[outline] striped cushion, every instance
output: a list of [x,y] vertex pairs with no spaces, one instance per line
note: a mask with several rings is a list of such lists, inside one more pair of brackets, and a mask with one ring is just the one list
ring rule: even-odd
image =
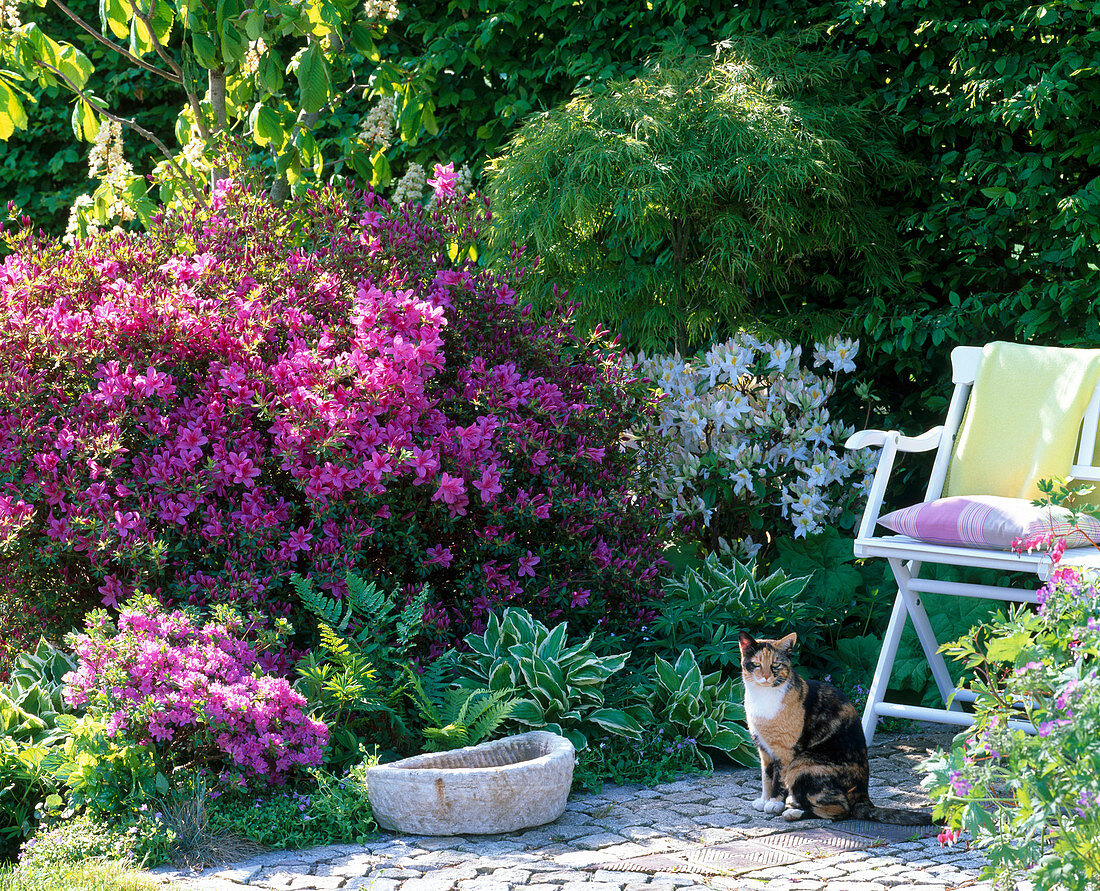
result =
[[953,496],[915,505],[887,514],[879,519],[878,523],[893,531],[925,542],[1004,550],[1011,550],[1013,541],[1051,532],[1066,539],[1066,547],[1080,547],[1095,542],[1100,546],[1100,519],[1078,513],[1076,526],[1070,521],[1070,511],[1065,508],[1046,505],[1038,507],[1026,499],[992,496]]

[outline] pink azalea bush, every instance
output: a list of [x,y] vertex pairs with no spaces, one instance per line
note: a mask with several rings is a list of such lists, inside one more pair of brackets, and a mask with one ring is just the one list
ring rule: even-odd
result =
[[212,621],[200,626],[180,611],[162,612],[154,605],[121,611],[116,628],[102,609],[87,616],[86,633],[76,638],[77,670],[66,675],[65,697],[70,706],[106,719],[106,733],[152,747],[158,754],[159,767],[220,768],[222,779],[253,780],[282,784],[293,769],[321,765],[328,727],[305,714],[306,700],[283,678],[257,672],[257,652],[236,633],[240,629]]
[[148,234],[106,234],[67,249],[26,229],[5,236],[12,253],[0,266],[0,479],[0,556],[8,557],[15,585],[49,607],[75,591],[79,602],[115,605],[140,586],[170,603],[258,605],[269,614],[288,613],[290,573],[306,573],[337,594],[347,570],[406,586],[432,585],[428,622],[438,633],[435,649],[481,628],[491,607],[512,602],[550,619],[567,612],[580,631],[611,616],[624,625],[645,618],[639,605],[656,591],[660,521],[653,504],[637,495],[637,456],[620,448],[620,435],[651,412],[649,394],[620,355],[575,334],[567,311],[539,319],[516,303],[520,265],[496,274],[461,259],[488,217],[485,204],[447,195],[431,212],[412,206],[396,211],[370,193],[323,191],[277,208],[238,182],[221,181],[207,207],[186,215],[159,215]]

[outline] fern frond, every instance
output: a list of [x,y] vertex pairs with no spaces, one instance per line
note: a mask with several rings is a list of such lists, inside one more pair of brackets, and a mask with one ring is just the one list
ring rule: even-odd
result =
[[423,616],[431,589],[427,585],[423,585],[417,593],[412,597],[399,616],[397,623],[398,646],[402,649],[406,648],[411,640],[420,632],[423,626]]
[[493,735],[499,728],[513,713],[516,701],[509,691],[499,691],[484,698],[486,707],[470,725],[470,738],[475,744]]
[[346,631],[354,615],[354,605],[348,600],[326,596],[315,589],[312,580],[295,573],[291,577],[291,584],[302,603],[318,620],[341,632]]
[[354,614],[364,618],[369,618],[377,624],[385,624],[392,608],[384,592],[379,589],[373,581],[369,582],[354,574],[348,573],[345,577],[349,607]]
[[350,653],[349,645],[346,640],[342,637],[328,624],[324,622],[319,622],[318,629],[322,648],[327,650],[333,660],[340,663],[345,663]]

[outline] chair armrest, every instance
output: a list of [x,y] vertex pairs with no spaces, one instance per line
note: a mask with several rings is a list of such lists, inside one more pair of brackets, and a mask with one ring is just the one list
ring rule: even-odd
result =
[[940,425],[916,436],[905,436],[896,431],[864,430],[852,434],[845,443],[845,448],[854,450],[869,447],[883,447],[891,438],[895,443],[897,451],[904,452],[923,452],[932,450],[939,446],[944,427]]

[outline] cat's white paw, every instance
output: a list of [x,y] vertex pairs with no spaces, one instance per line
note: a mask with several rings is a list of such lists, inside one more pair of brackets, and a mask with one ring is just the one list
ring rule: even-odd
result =
[[760,811],[764,811],[768,800],[766,797],[762,796],[752,802],[752,806],[755,810]]
[[778,798],[772,798],[765,802],[763,809],[767,814],[782,814],[786,806],[783,800]]
[[783,820],[790,822],[800,820],[804,817],[805,811],[797,808],[787,808],[782,814]]

